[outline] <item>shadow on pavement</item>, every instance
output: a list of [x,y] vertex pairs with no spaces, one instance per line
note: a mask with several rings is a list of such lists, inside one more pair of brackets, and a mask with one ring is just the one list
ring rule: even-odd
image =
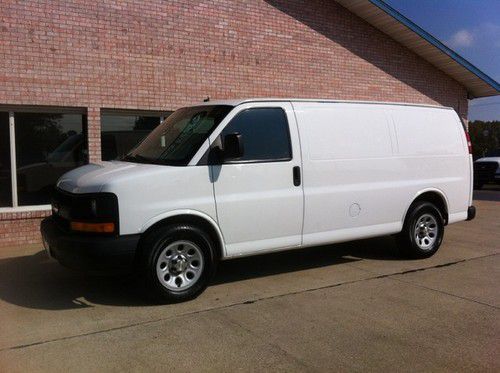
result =
[[394,241],[392,237],[381,237],[373,239],[354,241],[341,244],[318,246],[301,249],[234,259],[221,262],[214,283],[225,283],[289,272],[298,271],[357,261],[364,259],[391,260],[400,260]]
[[146,304],[142,298],[136,294],[132,286],[133,282],[130,276],[98,276],[72,271],[63,267],[56,262],[49,259],[44,250],[32,255],[9,258],[0,260],[0,297],[3,301],[28,308],[56,310],[89,307],[85,300],[95,303],[114,305],[121,305],[138,306]]
[[[144,306],[151,305],[141,294],[133,275],[118,275],[98,276],[72,271],[61,266],[56,262],[48,259],[44,250],[32,255],[0,259],[0,298],[5,302],[28,308],[51,310],[73,309],[93,306],[87,303],[122,306]],[[234,282],[242,280],[267,276],[275,274],[292,272],[358,261],[364,259],[389,260],[399,260],[394,241],[390,236],[372,239],[333,245],[323,246],[236,259],[221,262],[213,283],[218,284]]]
[[494,201],[499,202],[500,200],[500,185],[489,184],[482,186],[484,187],[480,190],[474,190],[473,199],[475,200],[490,201]]

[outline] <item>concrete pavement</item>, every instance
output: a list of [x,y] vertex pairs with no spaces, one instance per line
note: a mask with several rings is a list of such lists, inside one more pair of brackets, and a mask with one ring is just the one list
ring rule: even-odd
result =
[[479,216],[473,221],[447,226],[443,247],[434,257],[424,260],[399,260],[393,240],[387,237],[224,262],[213,285],[196,300],[180,304],[160,306],[146,304],[128,277],[88,277],[69,271],[48,260],[38,247],[2,251],[0,261],[0,370],[9,371],[157,370],[242,371],[277,370],[283,371],[370,370],[500,370],[500,292],[500,204],[496,191],[475,201]]

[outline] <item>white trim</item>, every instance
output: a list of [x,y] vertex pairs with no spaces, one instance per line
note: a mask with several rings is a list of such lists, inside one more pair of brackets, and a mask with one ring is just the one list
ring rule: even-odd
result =
[[0,208],[0,213],[11,213],[24,212],[45,211],[50,211],[51,209],[51,205],[34,205],[30,206],[26,206],[8,207],[4,207]]
[[14,112],[10,111],[9,114],[9,125],[10,147],[10,155],[11,177],[11,181],[12,205],[14,209],[18,206],[17,185],[17,165],[16,158],[15,133],[15,129]]

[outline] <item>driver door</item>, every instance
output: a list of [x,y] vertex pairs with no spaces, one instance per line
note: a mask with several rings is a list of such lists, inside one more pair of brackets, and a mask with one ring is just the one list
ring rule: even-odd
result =
[[275,102],[271,103],[251,103],[238,106],[239,110],[218,134],[214,133],[213,143],[217,138],[223,143],[226,135],[236,133],[241,135],[243,146],[243,155],[236,159],[221,159],[220,164],[210,166],[212,174],[218,222],[225,240],[227,256],[236,256],[300,246],[302,241],[303,205],[303,191],[301,179],[301,155],[296,122],[291,104],[286,102]]

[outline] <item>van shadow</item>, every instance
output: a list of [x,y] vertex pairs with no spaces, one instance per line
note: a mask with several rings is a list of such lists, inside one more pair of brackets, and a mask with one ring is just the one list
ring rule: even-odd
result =
[[309,269],[360,261],[364,259],[387,260],[399,260],[393,237],[381,237],[373,239],[355,241],[339,244],[318,246],[301,249],[252,256],[224,261],[220,263],[217,275],[212,283],[218,284],[274,275],[282,273],[295,272]]
[[500,202],[500,185],[490,184],[485,184],[481,190],[474,190],[473,199],[475,200]]
[[[5,302],[27,308],[49,310],[60,310],[93,307],[93,304],[135,307],[153,305],[145,300],[137,286],[134,275],[114,275],[102,276],[86,274],[69,270],[61,266],[56,262],[48,259],[44,250],[32,255],[0,259],[0,299]],[[323,246],[236,259],[221,262],[216,277],[211,284],[220,284],[273,275],[280,273],[298,272],[303,270],[354,262],[364,259],[387,260],[398,260],[395,244],[391,236],[353,242],[343,244]]]

